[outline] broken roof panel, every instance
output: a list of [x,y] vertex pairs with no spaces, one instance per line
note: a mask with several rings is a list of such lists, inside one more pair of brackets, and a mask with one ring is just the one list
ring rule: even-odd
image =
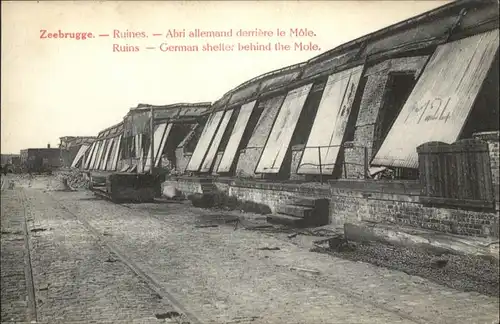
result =
[[211,169],[216,156],[218,152],[218,148],[220,144],[229,122],[233,113],[233,109],[225,111],[225,112],[222,120],[213,139],[208,151],[204,159],[201,167],[199,172],[209,172]]
[[227,145],[222,157],[219,165],[217,171],[220,172],[229,172],[233,163],[235,156],[237,153],[243,134],[246,129],[249,120],[254,108],[256,102],[255,100],[242,106],[238,115]]
[[279,172],[286,153],[306,99],[311,89],[313,84],[311,83],[288,92],[277,117],[272,130],[255,171],[255,173],[277,173]]
[[71,167],[72,168],[78,167],[77,166],[83,158],[90,145],[86,144],[82,144],[80,148],[72,162]]
[[90,167],[91,161],[93,158],[94,153],[95,155],[95,149],[97,145],[97,141],[94,141],[91,146],[89,150],[91,150],[90,151],[85,160],[84,165],[84,169],[89,169]]
[[[330,76],[325,87],[312,128],[297,171],[298,174],[321,174],[332,174],[334,170],[347,126],[352,106],[363,70],[363,66],[359,66],[348,70],[337,73]],[[321,162],[319,159],[321,154]]]
[[117,167],[117,164],[119,159],[119,155],[121,147],[121,142],[122,136],[121,134],[116,138],[115,139],[115,144],[112,152],[112,156],[111,165],[108,165],[107,170],[110,170],[115,171]]
[[114,138],[111,138],[107,140],[105,147],[103,155],[101,159],[101,164],[100,162],[99,169],[102,170],[106,170],[107,162],[110,155],[110,152],[112,148],[114,142]]
[[415,148],[428,141],[454,142],[458,137],[470,112],[475,99],[498,50],[499,42],[499,30],[495,30],[442,45],[437,48],[424,70],[377,154],[372,162],[373,165],[413,168],[418,168],[418,155]]
[[[168,136],[173,125],[169,123],[167,128],[167,123],[162,123],[155,126],[154,137],[154,148],[155,166],[158,164],[157,161],[159,162],[161,153],[162,152]],[[152,161],[151,152],[151,143],[148,149],[147,158],[145,162],[144,171],[149,171],[151,168],[151,159]]]
[[217,130],[222,118],[224,111],[218,111],[211,114],[204,128],[189,162],[186,169],[188,171],[198,171],[208,149]]
[[246,148],[264,148],[267,139],[277,115],[285,98],[285,95],[281,95],[279,96],[273,97],[264,101],[260,101],[257,109],[262,110],[262,112],[256,125],[251,135],[248,143]]

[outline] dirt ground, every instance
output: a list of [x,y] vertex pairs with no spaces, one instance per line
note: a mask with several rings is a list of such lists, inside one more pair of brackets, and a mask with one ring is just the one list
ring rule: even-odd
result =
[[86,190],[66,191],[55,176],[38,176],[31,180],[23,176],[10,175],[2,178],[2,260],[2,321],[35,321],[49,323],[298,323],[499,323],[499,297],[455,288],[394,269],[325,254],[310,252],[308,246],[293,242],[282,233],[272,233],[246,229],[248,224],[233,222],[240,216],[236,213],[196,208],[185,202],[119,205],[98,199]]

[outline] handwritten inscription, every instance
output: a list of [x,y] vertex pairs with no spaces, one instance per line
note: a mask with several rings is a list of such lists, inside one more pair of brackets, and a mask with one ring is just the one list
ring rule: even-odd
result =
[[417,103],[407,116],[405,123],[411,118],[409,117],[418,116],[417,123],[418,125],[422,122],[428,122],[437,120],[442,121],[446,123],[451,116],[450,105],[451,100],[452,102],[452,97],[446,97],[442,98],[438,97],[434,97],[436,98],[426,100],[420,103]]

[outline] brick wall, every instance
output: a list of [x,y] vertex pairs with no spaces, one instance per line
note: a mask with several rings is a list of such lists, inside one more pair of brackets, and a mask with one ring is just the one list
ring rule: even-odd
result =
[[184,193],[202,193],[202,181],[213,181],[216,188],[240,199],[266,205],[274,212],[278,206],[290,203],[297,197],[309,197],[328,198],[330,202],[330,224],[341,225],[345,223],[366,220],[378,222],[389,222],[445,232],[465,235],[499,237],[499,211],[477,211],[447,208],[426,207],[419,202],[420,186],[419,181],[396,181],[337,180],[325,185],[310,183],[297,184],[269,182],[245,179],[205,179],[184,177],[165,181],[164,186],[173,186]]
[[351,179],[364,179],[364,156],[365,152],[364,147],[360,147],[354,146],[354,142],[346,142],[344,145],[344,161],[342,174],[342,178]]
[[[376,141],[376,125],[380,108],[383,104],[384,95],[387,81],[388,81],[388,75],[385,71],[374,74],[367,77],[367,81],[363,95],[361,100],[360,109],[356,123],[354,135],[354,143],[358,146],[364,146],[368,147],[368,151],[370,158],[373,154],[373,146]],[[358,157],[359,163],[363,163],[362,157]]]
[[329,190],[328,185],[308,184],[286,184],[261,182],[241,181],[235,181],[229,185],[229,195],[237,197],[240,200],[246,200],[266,205],[270,208],[272,213],[276,212],[278,206],[290,203],[297,197],[329,197]]
[[304,180],[305,176],[303,175],[299,175],[296,173],[298,169],[303,153],[303,152],[305,145],[297,145],[292,148],[291,166],[290,171],[290,179],[293,180]]
[[485,212],[446,208],[425,207],[419,201],[418,193],[397,193],[370,191],[369,190],[332,187],[331,206],[332,223],[340,225],[346,222],[353,222],[366,220],[378,222],[388,222],[451,233],[475,236],[489,236],[498,237],[498,212]]

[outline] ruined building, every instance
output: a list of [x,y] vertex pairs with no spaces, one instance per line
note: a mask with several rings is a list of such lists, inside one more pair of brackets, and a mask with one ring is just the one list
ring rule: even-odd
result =
[[[174,174],[164,184],[188,193],[204,191],[202,184],[208,182],[230,196],[267,205],[278,220],[292,221],[313,215],[314,207],[297,201],[323,198],[329,202],[327,222],[342,223],[348,220],[388,221],[461,234],[498,236],[498,158],[499,102],[498,63],[499,29],[498,3],[494,1],[463,0],[454,2],[341,45],[308,61],[261,75],[231,90],[211,105],[192,113],[192,123],[178,122],[184,107],[177,107],[178,115],[169,115],[174,108],[165,108],[165,118],[155,122],[154,142],[157,155]],[[148,159],[148,107],[137,107],[125,118],[121,151],[118,155],[121,171],[148,172],[151,163]],[[372,179],[386,170],[393,181],[376,181]],[[108,154],[105,146],[97,151],[97,159]],[[133,126],[125,126],[134,115]]]
[[[188,155],[191,147],[182,143],[187,136],[194,139],[198,137],[193,135],[206,118],[206,113],[210,107],[210,103],[181,103],[163,106],[156,106],[140,104],[136,107],[131,109],[120,123],[104,130],[99,133],[95,142],[84,151],[79,152],[79,166],[74,159],[74,167],[80,167],[85,170],[132,172],[148,172],[151,168],[151,152],[150,148],[151,138],[151,126],[154,126],[153,138],[155,167],[165,168],[174,171],[186,163],[184,154]],[[151,124],[151,110],[153,114],[153,124]]]

